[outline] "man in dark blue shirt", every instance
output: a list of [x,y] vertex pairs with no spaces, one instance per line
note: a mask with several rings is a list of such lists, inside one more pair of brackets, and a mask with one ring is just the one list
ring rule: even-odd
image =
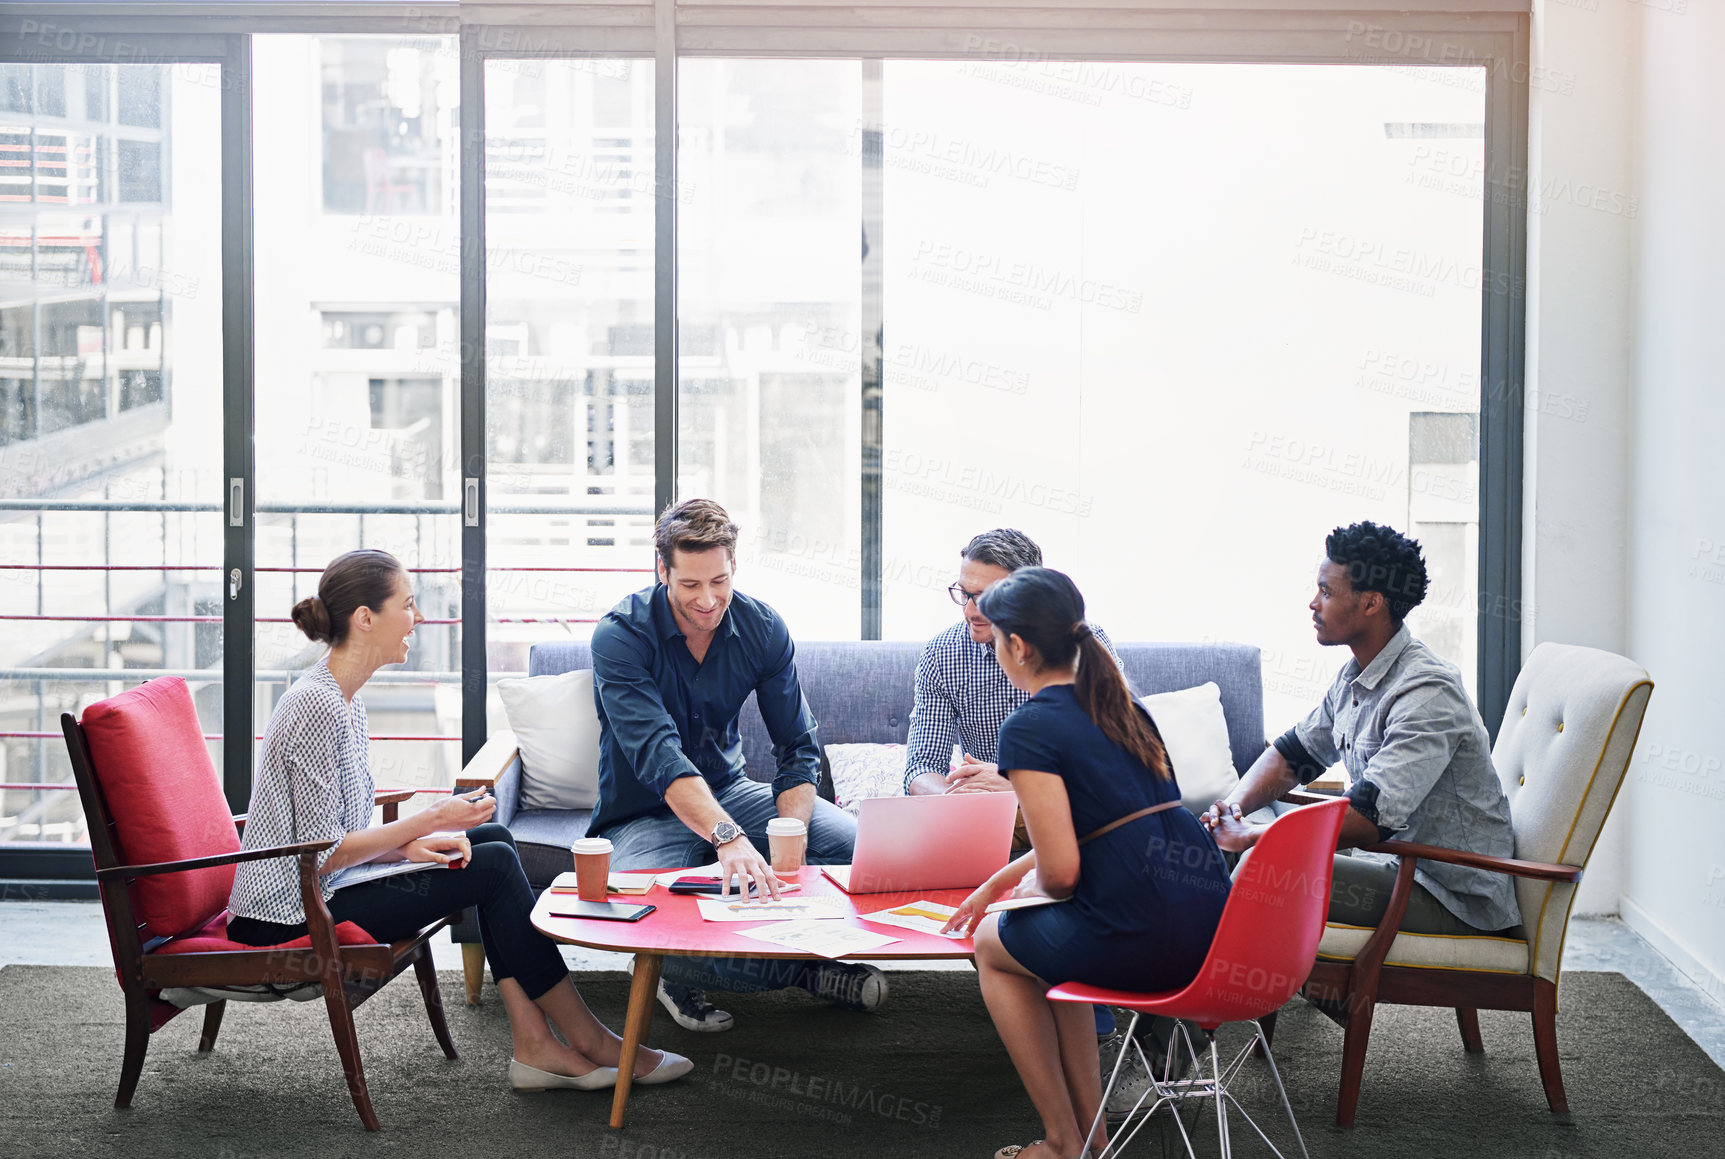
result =
[[[809,863],[848,863],[856,830],[853,818],[815,795],[820,770],[816,723],[800,690],[789,632],[780,616],[764,603],[733,591],[737,529],[718,503],[688,499],[661,515],[655,529],[658,584],[624,599],[598,623],[591,642],[600,736],[599,799],[589,831],[613,841],[613,865],[620,870],[697,866],[718,860],[722,879],[778,896],[779,882],[764,857],[767,823],[775,817],[795,818],[807,825]],[[871,1011],[884,1002],[887,987],[879,969],[864,964],[670,957],[665,962],[658,998],[687,1030],[728,1030],[734,1020],[705,1001],[705,988],[758,992],[798,985],[852,1008]],[[770,786],[746,776],[737,721],[751,692],[773,741],[778,770]]]

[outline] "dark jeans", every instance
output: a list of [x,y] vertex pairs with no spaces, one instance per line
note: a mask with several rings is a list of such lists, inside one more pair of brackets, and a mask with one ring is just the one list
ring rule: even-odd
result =
[[[536,900],[521,867],[512,834],[503,825],[485,824],[467,832],[473,857],[462,869],[429,869],[337,889],[327,905],[336,922],[352,921],[381,943],[409,936],[440,917],[476,906],[481,937],[495,982],[513,976],[529,998],[537,999],[567,976],[567,968],[555,943],[533,928],[528,919]],[[256,946],[277,945],[306,935],[305,923],[281,924],[236,916],[227,925],[230,940]]]

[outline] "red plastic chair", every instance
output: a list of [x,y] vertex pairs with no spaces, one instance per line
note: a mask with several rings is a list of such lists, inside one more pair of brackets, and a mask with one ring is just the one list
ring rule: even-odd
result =
[[[1117,1155],[1165,1103],[1171,1106],[1189,1155],[1195,1155],[1177,1104],[1186,1099],[1214,1099],[1223,1157],[1231,1155],[1226,1104],[1231,1103],[1279,1158],[1281,1154],[1228,1088],[1256,1047],[1266,1060],[1304,1156],[1306,1149],[1259,1018],[1278,1010],[1301,986],[1313,967],[1328,908],[1334,855],[1347,800],[1339,799],[1283,813],[1265,832],[1239,870],[1204,963],[1194,980],[1182,990],[1152,993],[1113,990],[1075,982],[1049,989],[1049,1000],[1114,1006],[1134,1011],[1126,1038],[1151,1076],[1152,1085],[1133,1108],[1125,1127],[1153,1092],[1157,1099],[1123,1138],[1114,1140],[1096,1159]],[[1171,1074],[1177,1046],[1171,1036],[1164,1070],[1153,1069],[1133,1034],[1144,1013],[1194,1021],[1207,1033],[1210,1077],[1203,1077],[1202,1059],[1196,1078],[1159,1080],[1157,1074]],[[1250,1021],[1255,1034],[1224,1071],[1213,1033],[1222,1023]],[[1087,1138],[1094,1138],[1127,1052],[1121,1049]],[[1198,1057],[1188,1037],[1186,1048]]]

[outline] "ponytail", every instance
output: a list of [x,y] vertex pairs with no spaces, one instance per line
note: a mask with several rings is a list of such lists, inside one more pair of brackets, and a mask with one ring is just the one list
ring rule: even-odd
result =
[[988,587],[978,602],[978,610],[1005,635],[1017,635],[1034,649],[1045,667],[1064,668],[1077,661],[1075,697],[1080,707],[1107,737],[1165,782],[1172,777],[1166,750],[1151,718],[1134,699],[1114,658],[1085,619],[1083,597],[1067,575],[1045,567],[1025,567]]
[[1113,657],[1084,621],[1073,632],[1080,639],[1075,694],[1078,704],[1105,735],[1150,770],[1159,780],[1168,781],[1171,774],[1164,745],[1151,718],[1134,699]]

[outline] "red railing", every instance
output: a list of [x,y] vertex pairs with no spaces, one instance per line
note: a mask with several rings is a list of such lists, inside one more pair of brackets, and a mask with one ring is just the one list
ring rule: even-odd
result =
[[[75,783],[69,782],[60,783],[0,783],[0,791],[75,791],[77,787]],[[449,794],[457,790],[447,787],[397,786],[393,787],[377,786],[376,791],[380,793],[410,791],[420,794]]]
[[[372,741],[398,741],[421,742],[462,741],[462,737],[457,735],[382,734],[368,737]],[[58,739],[63,737],[63,733],[56,731],[0,731],[0,738],[35,739]],[[224,740],[223,734],[203,734],[204,740]],[[262,733],[253,737],[254,741],[263,739]]]
[[[218,565],[185,565],[163,564],[141,565],[45,564],[0,564],[0,570],[69,571],[206,571],[219,572],[223,569]],[[531,567],[488,567],[486,572],[515,573],[556,572],[560,573],[631,574],[652,572],[654,568],[640,567],[617,568],[589,567],[535,566]],[[277,574],[317,574],[326,569],[315,567],[255,567],[253,572]],[[416,567],[404,569],[413,574],[459,574],[463,569],[459,567]]]

